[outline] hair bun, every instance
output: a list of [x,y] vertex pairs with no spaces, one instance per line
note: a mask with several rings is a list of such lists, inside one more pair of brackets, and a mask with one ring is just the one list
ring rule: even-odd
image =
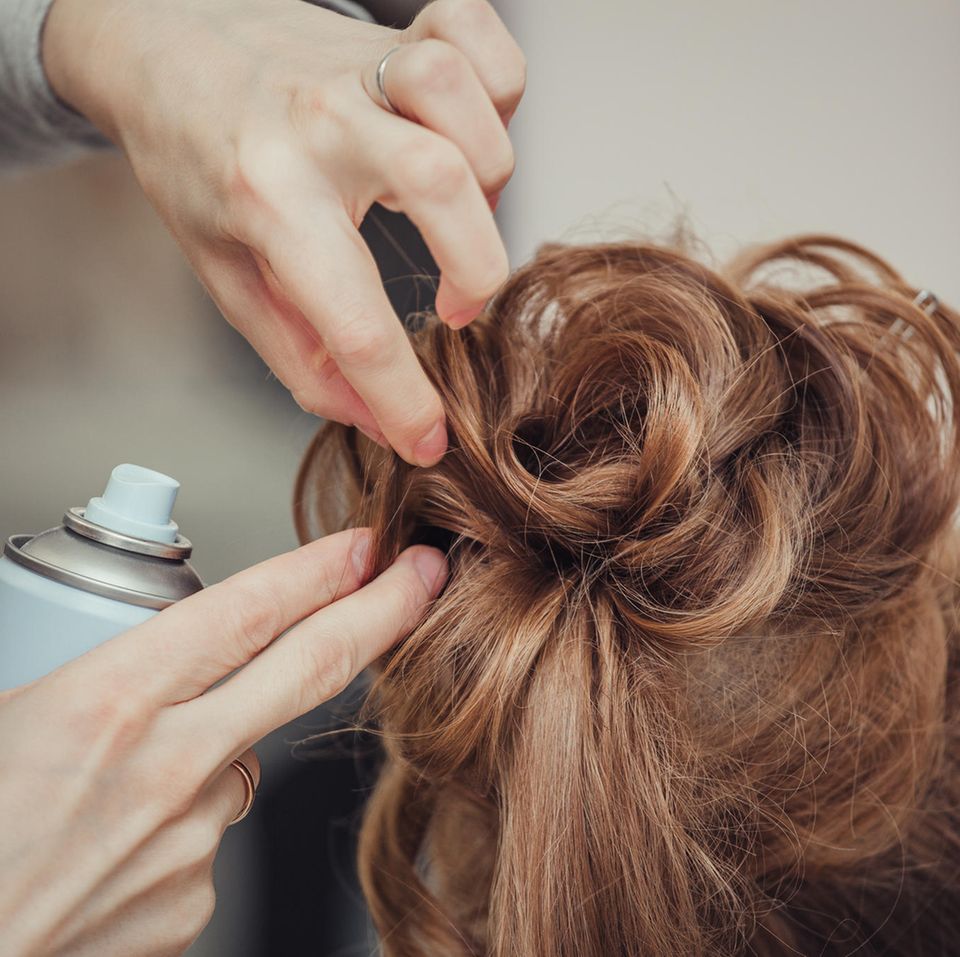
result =
[[[459,536],[461,549],[476,543],[514,557],[526,574],[580,588],[607,588],[618,610],[644,632],[668,639],[713,641],[780,608],[824,614],[823,597],[834,597],[836,614],[847,614],[869,578],[872,589],[888,593],[912,573],[902,551],[915,551],[943,525],[956,493],[925,465],[944,455],[943,436],[949,432],[936,367],[957,376],[956,356],[935,319],[922,314],[906,296],[869,287],[844,264],[846,287],[834,282],[811,295],[747,278],[744,291],[678,253],[629,245],[578,249],[550,248],[514,277],[483,320],[457,334],[438,325],[426,331],[422,351],[449,408],[453,446],[441,465],[416,481],[421,520]],[[764,266],[788,255],[802,263],[815,246],[798,240],[765,254]],[[837,261],[845,250],[818,251],[817,267]],[[920,333],[910,340],[895,332],[896,321]]]
[[366,812],[360,855],[365,890],[389,956],[606,957],[610,954],[853,953],[888,926],[912,946],[921,931],[934,949],[955,936],[956,902],[928,907],[934,865],[956,848],[957,821],[919,804],[954,728],[944,718],[950,602],[935,590],[954,573],[933,551],[952,543],[960,464],[960,318],[943,306],[928,316],[912,302],[915,291],[870,254],[839,241],[809,237],[754,251],[721,276],[677,252],[636,244],[546,249],[512,277],[481,319],[456,333],[435,322],[418,333],[416,347],[448,410],[451,448],[437,466],[418,470],[341,426],[328,429],[317,442],[340,436],[347,454],[325,459],[311,449],[296,492],[301,514],[318,501],[339,524],[343,482],[330,463],[348,468],[360,523],[373,525],[378,570],[414,541],[440,545],[451,553],[451,581],[417,627],[388,654],[368,699],[384,736],[387,764]]

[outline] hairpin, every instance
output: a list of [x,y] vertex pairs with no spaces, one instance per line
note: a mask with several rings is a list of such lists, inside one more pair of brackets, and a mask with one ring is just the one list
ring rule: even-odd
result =
[[934,293],[927,289],[922,289],[915,297],[913,301],[915,305],[923,311],[926,315],[931,316],[939,306],[939,299]]

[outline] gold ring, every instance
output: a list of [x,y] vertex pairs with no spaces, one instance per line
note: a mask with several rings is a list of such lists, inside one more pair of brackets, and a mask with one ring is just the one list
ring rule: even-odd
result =
[[228,826],[235,824],[244,819],[250,811],[256,794],[257,786],[253,775],[249,768],[238,758],[231,761],[231,765],[237,768],[244,780],[246,792],[244,802],[240,810],[234,818],[229,822]]

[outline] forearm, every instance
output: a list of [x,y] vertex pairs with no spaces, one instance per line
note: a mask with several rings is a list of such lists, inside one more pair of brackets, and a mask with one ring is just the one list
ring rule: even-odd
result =
[[58,160],[80,147],[103,146],[107,142],[91,123],[58,100],[48,84],[41,60],[41,35],[51,0],[0,0],[0,167]]

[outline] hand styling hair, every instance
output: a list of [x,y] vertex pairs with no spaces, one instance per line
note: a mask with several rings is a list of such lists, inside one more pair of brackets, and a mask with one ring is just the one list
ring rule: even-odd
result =
[[377,571],[411,542],[437,544],[450,554],[451,581],[413,633],[384,659],[366,705],[384,737],[385,763],[366,811],[359,850],[363,884],[387,957],[615,957],[619,955],[960,954],[960,832],[957,731],[957,509],[960,486],[960,316],[940,303],[925,311],[913,302],[918,291],[872,253],[834,238],[805,237],[750,251],[718,274],[678,251],[636,243],[546,248],[511,278],[479,321],[456,333],[433,320],[414,337],[417,351],[445,401],[452,445],[437,467],[417,470],[343,426],[326,426],[308,452],[295,491],[301,536],[350,522],[374,527]]

